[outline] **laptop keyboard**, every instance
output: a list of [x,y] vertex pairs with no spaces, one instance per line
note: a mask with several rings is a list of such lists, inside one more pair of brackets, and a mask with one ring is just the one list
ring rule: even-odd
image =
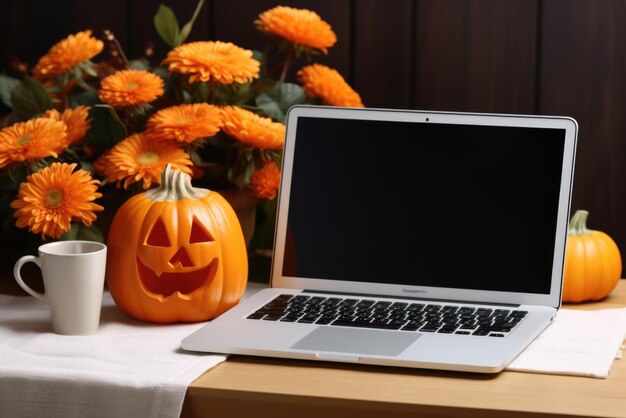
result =
[[247,317],[249,319],[258,320],[305,323],[321,325],[423,332],[498,337],[504,337],[512,331],[529,312],[523,310],[476,307],[430,303],[416,303],[383,301],[372,299],[364,299],[281,294]]

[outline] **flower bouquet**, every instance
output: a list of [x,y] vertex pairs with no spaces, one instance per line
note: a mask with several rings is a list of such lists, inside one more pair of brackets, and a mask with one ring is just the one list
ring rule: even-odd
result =
[[[330,25],[312,11],[279,6],[261,13],[254,22],[258,30],[269,37],[271,54],[248,50],[228,42],[214,41],[185,42],[202,5],[200,0],[192,19],[180,29],[172,10],[162,4],[154,18],[157,33],[171,49],[157,65],[150,65],[149,56],[129,61],[113,33],[106,30],[100,38],[88,30],[71,35],[57,43],[30,70],[24,64],[18,78],[0,74],[0,98],[10,111],[0,119],[0,209],[4,243],[26,230],[38,241],[49,239],[104,239],[97,225],[106,233],[106,224],[96,218],[111,218],[119,206],[132,195],[157,185],[167,164],[191,175],[196,185],[218,191],[236,191],[263,213],[256,221],[273,222],[274,201],[280,178],[280,162],[285,130],[285,114],[290,106],[303,103],[339,106],[363,106],[359,96],[334,69],[312,62],[317,55],[326,53],[338,41]],[[287,82],[290,71],[296,63],[304,63],[296,73],[295,82]],[[253,240],[252,246],[271,248],[271,233],[265,241]]]

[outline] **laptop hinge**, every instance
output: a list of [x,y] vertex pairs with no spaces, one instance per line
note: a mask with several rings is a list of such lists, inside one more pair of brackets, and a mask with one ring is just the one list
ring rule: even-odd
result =
[[302,293],[310,293],[334,295],[361,297],[397,299],[415,301],[437,302],[442,303],[455,303],[475,305],[487,305],[509,307],[515,308],[521,306],[520,304],[504,303],[463,300],[445,299],[427,298],[423,298],[399,296],[385,295],[373,294],[355,293],[349,292],[327,291],[304,289]]

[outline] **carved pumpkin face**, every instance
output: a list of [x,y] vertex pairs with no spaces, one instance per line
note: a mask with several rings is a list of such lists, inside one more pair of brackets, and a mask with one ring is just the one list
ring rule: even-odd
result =
[[192,294],[196,290],[210,286],[215,278],[221,265],[221,243],[219,238],[214,238],[214,232],[209,231],[206,220],[201,221],[195,215],[188,219],[167,219],[167,224],[163,216],[159,216],[153,224],[149,225],[145,221],[140,236],[145,236],[137,250],[137,271],[140,284],[147,294],[158,299],[172,296],[178,292],[179,296]]
[[[191,192],[173,200],[161,200],[161,189],[171,187],[171,182],[165,182],[156,192],[139,194],[128,200],[116,213],[108,238],[107,285],[117,305],[126,313],[141,320],[161,323],[202,321],[216,317],[237,303],[243,295],[247,282],[247,253],[243,235],[236,214],[229,204],[217,193],[206,190],[189,188]],[[163,194],[172,199],[171,190],[165,190]]]

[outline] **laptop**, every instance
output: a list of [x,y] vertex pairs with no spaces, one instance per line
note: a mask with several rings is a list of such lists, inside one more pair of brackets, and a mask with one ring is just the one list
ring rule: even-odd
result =
[[288,113],[277,214],[270,286],[249,297],[181,341],[184,350],[377,365],[492,373],[499,372],[551,323],[560,306],[565,251],[577,136],[577,122],[570,117],[561,117],[310,106],[294,106]]

